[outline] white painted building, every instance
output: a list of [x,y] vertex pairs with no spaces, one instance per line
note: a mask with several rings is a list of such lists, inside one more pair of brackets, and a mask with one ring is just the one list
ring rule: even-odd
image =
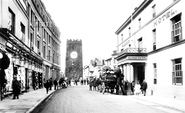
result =
[[103,60],[105,61],[105,65],[110,67],[111,69],[115,69],[113,68],[117,67],[117,59],[116,61],[117,54],[116,50],[114,51],[113,52],[110,58]]
[[182,20],[185,20],[183,4],[185,4],[183,0],[169,0],[165,1],[159,0],[144,0],[139,7],[137,7],[130,17],[126,20],[116,32],[117,38],[117,50],[118,54],[117,58],[118,64],[123,70],[124,76],[125,74],[124,80],[133,81],[139,81],[141,82],[145,79],[148,84],[148,94],[152,92],[155,95],[165,96],[182,99],[185,99],[185,87],[184,83],[185,79],[183,76],[183,71],[185,71],[184,63],[185,65],[185,55],[183,51],[185,47],[185,40],[183,36],[184,29],[182,29],[185,24]]

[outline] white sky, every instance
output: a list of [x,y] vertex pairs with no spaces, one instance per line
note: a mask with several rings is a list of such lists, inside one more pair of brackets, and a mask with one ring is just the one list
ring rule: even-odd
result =
[[87,66],[90,62],[90,60],[95,58],[95,57],[99,58],[104,59],[110,58],[113,51],[114,50],[116,50],[117,41],[117,37],[115,33],[117,29],[121,26],[131,13],[131,7],[134,8],[140,5],[143,0],[42,0],[42,1],[46,7],[46,9],[49,13],[50,14],[52,19],[60,30],[61,34],[60,38],[62,42],[62,46],[61,51],[62,58],[61,60],[62,70],[64,70],[65,63],[66,45],[66,39],[80,39],[82,40],[83,50],[83,64]]

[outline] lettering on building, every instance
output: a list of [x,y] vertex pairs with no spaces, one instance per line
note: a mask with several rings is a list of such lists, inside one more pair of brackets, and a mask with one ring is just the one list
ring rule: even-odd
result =
[[128,56],[127,59],[132,60],[130,59],[139,60],[146,60],[146,56]]
[[177,10],[176,10],[171,9],[167,11],[156,19],[154,22],[154,27],[155,27],[170,17],[177,13]]

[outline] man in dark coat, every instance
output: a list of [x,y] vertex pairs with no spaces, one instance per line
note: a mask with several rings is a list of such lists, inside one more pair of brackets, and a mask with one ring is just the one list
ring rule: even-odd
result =
[[21,87],[20,84],[21,83],[17,80],[17,76],[14,76],[14,78],[12,82],[13,95],[13,99],[17,99],[15,98],[19,99],[19,95]]
[[48,95],[48,93],[50,86],[49,80],[47,80],[44,84],[45,89],[46,87],[46,92]]
[[118,67],[117,66],[114,70],[114,74],[115,74],[117,79],[116,82],[116,94],[119,94],[119,89],[121,89],[123,95],[124,93],[122,85],[122,81],[124,76],[121,72],[121,69]]
[[146,96],[147,84],[145,80],[144,79],[142,85],[141,83],[141,88],[142,92],[144,95],[145,96]]
[[54,81],[54,89],[57,90],[58,88],[58,82],[56,78]]

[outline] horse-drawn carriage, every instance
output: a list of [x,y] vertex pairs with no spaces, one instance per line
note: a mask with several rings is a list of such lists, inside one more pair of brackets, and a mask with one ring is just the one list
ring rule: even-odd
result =
[[[104,75],[105,75],[104,78],[105,87],[106,91],[113,93],[114,91],[114,89],[119,90],[119,88],[118,88],[120,84],[121,80],[120,78],[121,76],[121,72],[120,68],[115,68],[113,71],[112,69],[108,67],[104,67],[105,72]],[[118,92],[117,90],[116,93]]]
[[117,80],[116,75],[115,77],[114,73],[108,73],[105,78],[105,88],[109,93],[109,90],[112,94],[113,93],[116,86]]

